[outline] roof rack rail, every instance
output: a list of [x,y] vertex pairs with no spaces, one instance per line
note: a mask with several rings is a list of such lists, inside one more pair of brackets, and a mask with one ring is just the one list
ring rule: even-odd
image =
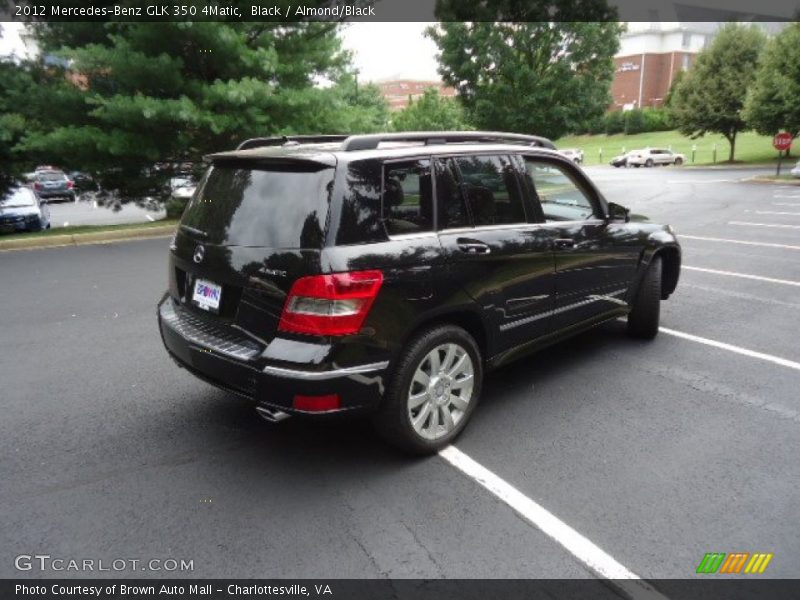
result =
[[543,137],[513,133],[474,131],[437,131],[432,132],[415,132],[354,135],[346,138],[343,142],[341,150],[346,151],[351,151],[375,149],[383,142],[422,142],[426,145],[473,142],[478,143],[510,143],[541,147],[555,150],[555,146],[551,140]]
[[244,150],[258,147],[271,146],[291,145],[303,143],[311,143],[342,142],[349,138],[347,135],[295,135],[287,136],[264,137],[250,138],[240,143],[236,150]]

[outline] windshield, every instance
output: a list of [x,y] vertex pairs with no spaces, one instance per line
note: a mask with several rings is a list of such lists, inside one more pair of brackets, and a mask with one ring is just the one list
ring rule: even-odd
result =
[[216,166],[212,168],[201,188],[187,207],[181,222],[183,230],[200,236],[208,243],[235,246],[254,246],[278,248],[317,248],[321,246],[328,208],[329,187],[333,179],[334,169],[313,164],[298,166],[254,167],[244,166]]
[[34,195],[27,188],[19,187],[8,191],[4,196],[0,197],[0,208],[9,208],[35,206],[36,204]]

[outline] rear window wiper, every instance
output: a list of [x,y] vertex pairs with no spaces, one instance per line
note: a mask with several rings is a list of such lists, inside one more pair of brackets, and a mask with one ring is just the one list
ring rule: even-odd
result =
[[208,234],[203,231],[181,223],[180,228],[183,230],[196,235],[200,237],[207,238]]

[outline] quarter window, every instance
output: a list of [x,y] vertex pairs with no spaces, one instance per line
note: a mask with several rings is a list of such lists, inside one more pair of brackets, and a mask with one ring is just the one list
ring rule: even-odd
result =
[[518,188],[515,170],[508,156],[472,156],[470,157],[459,157],[455,160],[461,175],[461,187],[475,226],[524,223],[526,219],[522,199]]
[[391,235],[433,231],[433,209],[430,161],[426,159],[384,164],[383,193],[382,202],[383,216],[387,231]]
[[540,161],[526,157],[525,162],[526,172],[539,200],[546,222],[587,220],[595,216],[591,201],[574,179],[559,166],[551,163]]

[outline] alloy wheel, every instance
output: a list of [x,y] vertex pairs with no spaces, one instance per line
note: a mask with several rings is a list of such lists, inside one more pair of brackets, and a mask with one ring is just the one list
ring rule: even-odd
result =
[[433,440],[443,437],[453,431],[464,416],[472,398],[475,373],[472,359],[466,349],[456,343],[446,343],[435,347],[422,359],[414,373],[408,393],[407,406],[408,416],[415,432],[424,439]]

